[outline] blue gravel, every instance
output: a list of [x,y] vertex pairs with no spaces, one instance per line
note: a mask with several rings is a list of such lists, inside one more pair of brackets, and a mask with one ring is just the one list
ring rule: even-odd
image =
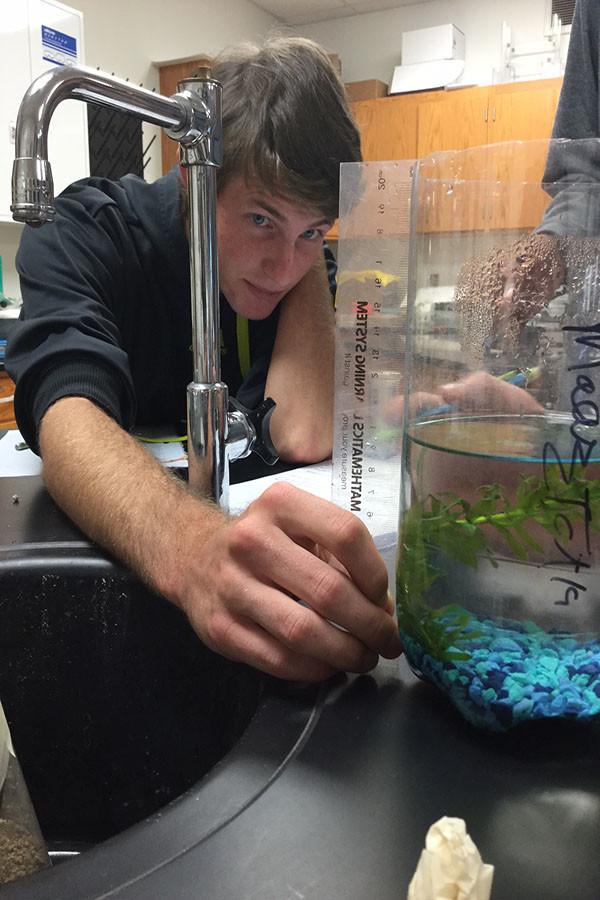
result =
[[[405,633],[401,633],[409,664],[418,674],[438,687],[446,694],[467,720],[479,727],[500,732],[525,721],[551,717],[561,717],[584,720],[600,715],[600,640],[580,639],[563,632],[546,632],[530,621],[520,622],[477,617],[454,605],[447,615],[441,615],[437,622],[454,628],[456,616],[469,615],[471,622],[463,628],[464,636],[456,650],[470,655],[468,659],[439,660],[426,653],[420,645]],[[478,635],[473,638],[467,637],[471,629]]]

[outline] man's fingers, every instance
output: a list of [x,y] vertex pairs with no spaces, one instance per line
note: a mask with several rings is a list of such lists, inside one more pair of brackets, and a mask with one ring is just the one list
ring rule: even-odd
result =
[[394,615],[396,607],[394,599],[390,593],[386,591],[385,597],[381,599],[383,600],[382,604],[381,604],[388,614]]
[[228,617],[212,627],[210,638],[202,637],[210,647],[233,661],[244,663],[265,673],[279,678],[296,681],[317,682],[322,681],[339,671],[339,667],[332,666],[329,662],[300,653],[288,647],[250,619]]
[[[310,652],[312,647],[318,648],[315,653],[324,659],[335,659],[342,669],[362,669],[363,663],[356,660],[356,654],[361,649],[392,657],[401,652],[396,624],[386,607],[387,575],[383,583],[384,590],[367,599],[353,581],[339,566],[330,564],[297,544],[278,528],[262,529],[248,534],[245,540],[238,542],[235,549],[236,558],[251,572],[255,572],[260,595],[255,597],[248,587],[239,592],[237,607],[243,615],[251,615],[265,628],[287,644],[303,652]],[[285,606],[281,601],[280,590],[302,601],[310,611],[287,600]],[[346,630],[349,636],[330,626],[330,621]],[[348,651],[354,654],[351,661],[347,656]],[[269,581],[271,588],[262,583]]]
[[[346,568],[327,550],[319,545],[315,545],[311,552],[319,558],[349,578],[349,574]],[[384,609],[390,614],[395,613],[395,603],[388,590],[378,598],[372,599],[371,602]]]
[[[330,552],[347,571],[352,582],[365,597],[376,603],[385,595],[388,585],[387,572],[383,560],[377,551],[367,528],[354,515],[319,498],[285,483],[278,483],[267,489],[257,502],[269,509],[270,515],[275,524],[295,542],[303,535]],[[310,568],[306,560],[302,572],[307,574]],[[287,555],[287,564],[294,568],[293,560]]]
[[[337,627],[308,606],[274,588],[270,588],[257,582],[255,597],[248,593],[238,611],[242,617],[249,618],[275,639],[277,643],[302,656],[307,656],[340,670],[355,672],[367,672],[377,664],[378,652],[369,648],[354,635]],[[380,616],[390,617],[379,611]]]

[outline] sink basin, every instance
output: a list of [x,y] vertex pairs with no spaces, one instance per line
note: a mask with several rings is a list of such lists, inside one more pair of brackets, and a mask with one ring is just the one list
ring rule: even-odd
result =
[[233,747],[254,713],[261,691],[260,675],[206,650],[177,609],[91,550],[48,548],[0,555],[0,657],[0,692],[16,749],[48,847],[98,843],[156,811],[193,784]]
[[195,783],[232,749],[255,713],[265,679],[252,669],[228,661],[204,647],[177,608],[152,592],[83,538],[52,503],[37,478],[3,479],[0,545],[0,695],[11,729],[15,748],[50,852],[70,851],[102,841],[154,813]]

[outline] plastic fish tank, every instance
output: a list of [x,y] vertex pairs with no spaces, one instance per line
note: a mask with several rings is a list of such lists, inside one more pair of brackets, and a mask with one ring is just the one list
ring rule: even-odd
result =
[[403,422],[396,595],[399,624],[408,661],[416,674],[441,689],[470,723],[500,731],[530,720],[558,717],[590,721],[600,714],[600,144],[590,140],[511,143],[435,155],[419,162],[413,173],[405,362],[401,387]]

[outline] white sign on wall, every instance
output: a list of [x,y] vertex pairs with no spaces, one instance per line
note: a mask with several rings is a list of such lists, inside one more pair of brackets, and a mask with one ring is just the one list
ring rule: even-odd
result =
[[[40,75],[54,66],[84,65],[83,44],[83,14],[54,0],[3,0],[0,22],[0,82],[3,86],[0,96],[0,221],[13,221],[10,211],[12,167],[15,153],[14,130],[20,103],[29,85]],[[70,100],[60,104],[53,114],[48,140],[48,154],[52,169],[56,194],[73,181],[89,174],[86,105],[80,101]]]

